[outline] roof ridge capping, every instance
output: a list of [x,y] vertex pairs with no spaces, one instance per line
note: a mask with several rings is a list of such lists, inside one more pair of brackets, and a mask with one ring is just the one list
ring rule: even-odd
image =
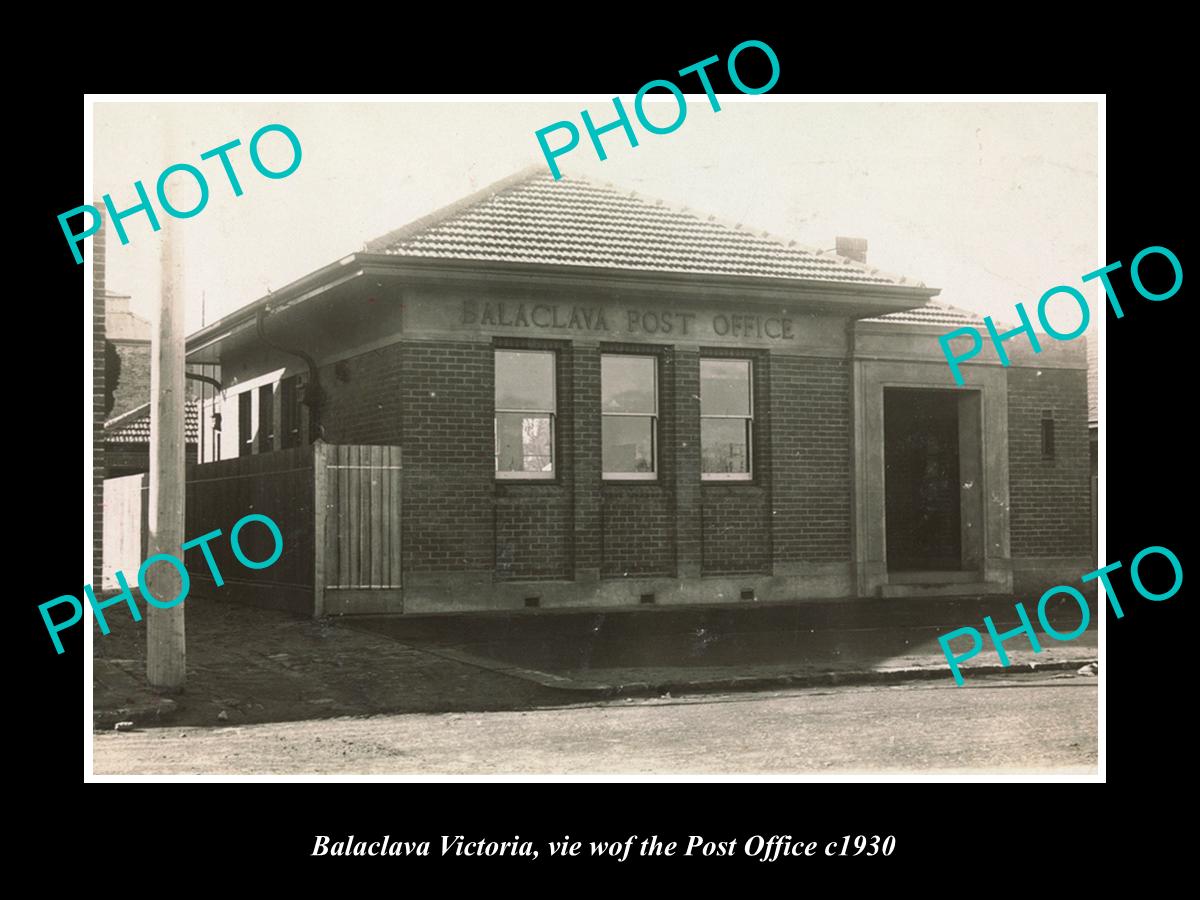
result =
[[390,245],[404,240],[428,228],[435,226],[472,206],[533,179],[542,171],[540,166],[532,164],[521,170],[505,177],[407,224],[365,243],[364,252],[384,252]]
[[118,428],[132,421],[136,420],[149,413],[150,409],[150,400],[111,419],[107,420],[104,424],[104,430],[109,430]]
[[[151,413],[151,402],[148,401],[104,422],[103,428],[105,433],[121,430],[128,425],[149,417]],[[200,402],[196,397],[185,398],[184,410],[187,417],[198,414]]]
[[[835,260],[848,267],[856,269],[874,277],[890,281],[894,284],[920,288],[928,287],[924,282],[893,273],[885,272],[868,264],[837,254],[835,250],[824,250],[773,234],[768,230],[754,227],[713,214],[703,214],[685,205],[678,205],[658,197],[619,187],[611,182],[600,183],[585,175],[563,176],[562,181],[584,182],[595,188],[610,191],[624,197],[635,198],[693,218],[697,221],[715,223],[733,231],[754,235],[771,241],[786,249],[808,254],[823,260]],[[540,167],[533,167],[541,173]]]

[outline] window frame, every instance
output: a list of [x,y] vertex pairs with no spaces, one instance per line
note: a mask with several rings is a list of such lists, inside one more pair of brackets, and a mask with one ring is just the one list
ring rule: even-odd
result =
[[280,449],[291,449],[303,445],[302,408],[300,374],[294,374],[280,380],[278,393],[280,414],[279,443]]
[[1051,462],[1056,459],[1056,433],[1055,417],[1052,411],[1043,411],[1040,424],[1041,455],[1042,461]]
[[[558,385],[558,351],[554,349],[502,347],[493,347],[493,378],[495,382],[496,360],[501,353],[540,354],[550,356],[550,393],[553,409],[543,410],[504,408],[496,406],[495,387],[493,393],[494,453],[495,479],[499,481],[555,481],[558,477],[557,427]],[[543,417],[548,417],[550,426],[549,442],[550,452],[550,471],[502,471],[499,467],[499,445],[498,418],[501,413]]]
[[257,433],[255,437],[255,442],[258,454],[269,453],[275,451],[275,416],[276,382],[258,386],[257,397],[258,406],[256,419],[257,423]]
[[[659,424],[661,416],[659,390],[660,383],[659,372],[659,355],[654,353],[614,352],[601,352],[601,469],[602,481],[609,482],[634,481],[643,482],[655,482],[659,480],[660,455]],[[654,401],[654,412],[650,414],[642,413],[606,412],[603,407],[603,361],[605,357],[640,359],[649,359],[652,364],[653,377],[652,394]],[[603,421],[605,417],[651,419],[651,441],[653,470],[649,472],[616,472],[610,473],[605,469],[603,433]]]
[[740,415],[704,415],[701,398],[700,403],[700,430],[703,435],[703,420],[710,419],[740,420],[745,423],[747,451],[747,472],[718,472],[712,473],[704,471],[703,444],[701,439],[701,481],[723,483],[753,483],[756,476],[756,468],[754,464],[755,382],[755,358],[748,356],[700,356],[700,394],[702,399],[704,381],[702,372],[705,361],[735,361],[747,363],[748,414],[744,416]]
[[238,458],[253,455],[257,437],[254,427],[253,388],[247,388],[237,394],[238,400]]

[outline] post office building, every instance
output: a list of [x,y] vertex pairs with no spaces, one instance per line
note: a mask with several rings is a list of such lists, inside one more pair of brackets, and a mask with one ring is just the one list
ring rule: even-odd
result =
[[[866,241],[840,240],[822,251],[593,182],[524,172],[389,234],[204,328],[189,339],[189,364],[220,382],[202,399],[203,459],[189,473],[188,533],[203,533],[252,507],[278,521],[286,542],[282,563],[233,587],[255,601],[320,614],[769,602],[949,594],[1020,594],[1077,579],[1092,566],[1085,351],[1081,342],[1044,341],[1041,354],[1010,340],[1008,367],[989,350],[962,367],[967,383],[956,387],[936,337],[980,318],[934,299],[939,291],[866,263]],[[208,570],[200,557],[188,562],[201,582]]]

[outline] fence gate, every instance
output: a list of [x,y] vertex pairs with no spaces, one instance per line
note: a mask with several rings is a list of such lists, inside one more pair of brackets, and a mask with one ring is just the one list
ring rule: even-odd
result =
[[314,463],[316,507],[316,614],[402,612],[401,575],[401,460],[399,447],[331,445],[317,442]]

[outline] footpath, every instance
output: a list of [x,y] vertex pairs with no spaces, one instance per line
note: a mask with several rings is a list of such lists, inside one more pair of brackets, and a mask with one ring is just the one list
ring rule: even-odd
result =
[[[951,598],[758,605],[732,608],[673,607],[598,612],[563,610],[399,617],[352,617],[312,620],[194,596],[187,601],[187,686],[181,693],[159,694],[145,682],[145,624],[114,618],[108,637],[94,628],[94,725],[107,730],[125,721],[138,728],[159,725],[231,725],[372,714],[512,710],[671,694],[901,682],[923,678],[954,682],[936,637],[963,625],[983,629],[982,617],[991,614],[1002,632],[1018,625],[1011,598]],[[1011,666],[1003,668],[986,638],[983,652],[963,665],[964,677],[1017,672],[1095,673],[1098,634],[1093,627],[1073,642],[1046,641],[1036,655],[1023,635],[1007,642]]]

